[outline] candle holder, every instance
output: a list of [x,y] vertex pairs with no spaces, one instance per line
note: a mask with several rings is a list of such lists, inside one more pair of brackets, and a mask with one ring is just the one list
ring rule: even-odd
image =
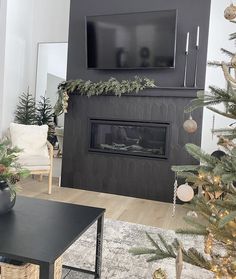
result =
[[197,26],[196,42],[196,54],[195,65],[194,78],[194,82],[193,86],[196,87],[197,87],[197,80],[198,66],[199,50],[200,33],[200,28],[201,27]]
[[185,60],[184,73],[183,86],[186,87],[187,72],[188,57],[188,53],[189,54],[186,50],[185,52]]
[[195,63],[194,78],[194,85],[192,86],[197,87],[197,80],[198,66],[199,51],[199,46],[196,46],[196,56]]
[[189,33],[188,31],[186,38],[186,42],[185,55],[185,59],[184,72],[183,87],[186,87],[187,73],[188,56],[189,52]]

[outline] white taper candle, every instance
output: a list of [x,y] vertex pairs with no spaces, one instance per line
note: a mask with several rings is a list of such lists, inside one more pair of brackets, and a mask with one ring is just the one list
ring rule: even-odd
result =
[[197,29],[197,33],[196,42],[196,47],[199,47],[199,38],[200,32],[200,28],[198,25]]
[[189,32],[187,33],[186,42],[186,48],[185,52],[188,53],[189,49]]

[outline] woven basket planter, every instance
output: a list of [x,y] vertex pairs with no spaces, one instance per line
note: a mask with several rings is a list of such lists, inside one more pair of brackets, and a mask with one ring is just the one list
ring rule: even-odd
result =
[[[27,263],[20,266],[10,264],[2,262],[0,262],[0,279],[39,279],[39,266],[37,265]],[[55,265],[54,275],[54,279],[61,279],[62,273],[62,259],[61,257],[56,260]]]

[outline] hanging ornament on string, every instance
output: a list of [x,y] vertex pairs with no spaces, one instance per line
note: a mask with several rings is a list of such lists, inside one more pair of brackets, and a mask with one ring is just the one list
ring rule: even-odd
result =
[[236,7],[232,2],[231,5],[226,8],[224,12],[224,17],[228,20],[232,20],[236,18]]
[[193,133],[196,132],[198,125],[197,127],[197,122],[194,120],[193,119],[190,113],[189,119],[184,122],[183,127],[185,131],[189,133]]
[[192,187],[187,183],[180,185],[177,189],[177,193],[176,193],[178,198],[182,201],[184,202],[188,202],[192,200],[194,196],[194,192]]
[[178,184],[177,178],[177,174],[175,172],[175,177],[174,188],[173,203],[172,217],[176,216],[175,215],[176,205],[177,192]]

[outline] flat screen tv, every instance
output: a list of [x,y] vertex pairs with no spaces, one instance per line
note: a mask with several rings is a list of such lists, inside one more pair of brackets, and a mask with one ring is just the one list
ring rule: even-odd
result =
[[87,61],[87,68],[92,69],[130,69],[153,68],[175,68],[175,63],[177,12],[176,10],[166,10],[164,11],[143,12],[124,14],[89,16],[86,17],[86,39]]

